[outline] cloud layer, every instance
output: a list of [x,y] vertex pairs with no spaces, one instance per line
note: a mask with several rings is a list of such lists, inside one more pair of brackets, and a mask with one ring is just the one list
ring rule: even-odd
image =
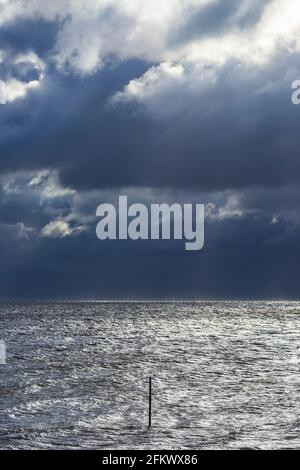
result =
[[[297,0],[229,0],[159,0],[111,0],[0,0],[0,78],[6,82],[8,104],[0,106],[0,217],[2,297],[175,297],[297,297],[299,218],[299,108],[291,104],[291,83],[299,77],[300,39],[300,8]],[[128,194],[132,201],[186,202],[191,200],[206,203],[207,229],[205,251],[188,257],[179,244],[100,244],[95,235],[95,211],[98,203],[116,200],[120,193]]]

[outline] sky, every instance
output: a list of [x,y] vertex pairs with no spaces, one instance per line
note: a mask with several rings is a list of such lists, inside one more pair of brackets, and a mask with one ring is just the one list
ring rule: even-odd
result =
[[[0,106],[0,299],[299,299],[300,233],[300,158],[300,106],[292,105],[292,82],[300,78],[300,6],[298,0],[116,0],[0,0],[0,79],[6,83],[7,104]],[[205,247],[200,252],[186,252],[181,241],[99,241],[96,236],[96,208],[100,203],[117,202],[119,195],[127,195],[130,203],[205,203]]]

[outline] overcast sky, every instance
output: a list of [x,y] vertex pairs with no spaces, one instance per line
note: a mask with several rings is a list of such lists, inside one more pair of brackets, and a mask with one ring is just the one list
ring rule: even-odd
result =
[[[300,107],[291,103],[291,83],[300,77],[300,0],[0,0],[0,79],[6,82],[7,102],[0,110],[0,299],[36,299],[179,298],[299,298],[300,240]],[[96,238],[96,207],[103,202],[116,202],[119,194],[126,194],[131,202],[197,202],[206,204],[206,237],[204,251],[185,252],[184,243],[171,241],[101,241]]]

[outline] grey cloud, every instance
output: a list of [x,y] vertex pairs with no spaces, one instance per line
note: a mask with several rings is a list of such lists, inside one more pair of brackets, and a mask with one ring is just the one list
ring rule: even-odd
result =
[[178,25],[174,27],[170,36],[172,45],[212,36],[221,36],[227,31],[231,31],[236,28],[243,29],[254,26],[260,18],[266,6],[275,0],[215,0],[211,3],[200,7],[191,7],[187,9],[180,20]]

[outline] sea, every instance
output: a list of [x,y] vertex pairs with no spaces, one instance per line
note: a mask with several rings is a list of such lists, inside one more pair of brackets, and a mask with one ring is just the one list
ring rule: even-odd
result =
[[[134,450],[179,449],[183,450],[220,449],[300,449],[300,302],[270,301],[128,302],[12,302],[0,304],[0,338],[6,346],[6,358],[0,366],[0,449],[91,449]],[[149,428],[149,377],[152,377],[152,426]]]

